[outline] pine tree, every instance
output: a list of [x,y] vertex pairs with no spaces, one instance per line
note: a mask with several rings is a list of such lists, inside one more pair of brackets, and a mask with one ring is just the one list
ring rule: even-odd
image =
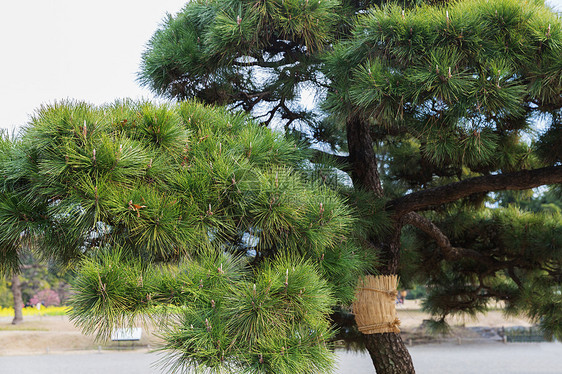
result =
[[[559,234],[560,215],[549,217],[521,214],[515,210],[498,210],[480,212],[490,191],[525,190],[562,181],[559,150],[562,77],[560,18],[540,4],[501,0],[462,2],[444,8],[425,6],[406,11],[397,6],[378,8],[358,20],[353,38],[337,46],[327,60],[325,71],[334,84],[326,105],[346,123],[350,157],[353,164],[354,182],[388,200],[386,206],[395,223],[393,233],[378,241],[387,265],[382,271],[388,273],[399,272],[400,232],[403,226],[410,225],[415,236],[402,265],[431,288],[425,306],[443,322],[446,315],[461,312],[474,313],[485,310],[488,301],[493,299],[505,302],[509,311],[525,312],[541,322],[549,334],[559,335],[560,315],[553,311],[560,302],[558,292],[561,271]],[[375,336],[370,351],[375,362],[383,362],[386,353]],[[547,119],[546,128],[540,135],[536,131],[536,118],[540,115]],[[541,235],[543,225],[549,228],[554,236]],[[526,240],[533,241],[537,247],[530,248]],[[384,366],[380,372],[395,372]],[[379,155],[371,151],[373,142]]]
[[[369,2],[284,1],[197,2],[188,4],[182,13],[169,19],[150,42],[143,59],[140,81],[162,94],[181,98],[194,96],[251,111],[268,125],[275,117],[294,130],[298,119],[312,126],[308,132],[317,142],[329,141],[350,155],[334,157],[351,176],[355,187],[385,209],[361,210],[367,223],[377,211],[376,225],[388,230],[372,229],[369,241],[383,259],[378,271],[388,274],[412,270],[435,291],[428,297],[428,308],[441,318],[451,312],[475,312],[484,308],[488,299],[504,300],[511,310],[524,311],[542,321],[549,332],[559,335],[559,322],[560,246],[555,236],[539,236],[541,223],[559,232],[559,216],[530,216],[514,210],[485,211],[485,202],[492,191],[527,190],[540,186],[562,183],[561,128],[562,47],[561,20],[540,1],[523,3],[515,0],[467,1],[447,5],[437,2],[404,9],[396,5],[371,8]],[[374,334],[365,337],[378,373],[414,372],[413,366],[399,334]],[[328,92],[323,108],[328,112],[300,110],[294,99],[305,81]],[[364,208],[365,195],[355,193],[353,197],[359,209]],[[317,34],[310,16],[326,29]],[[377,220],[386,214],[390,220],[385,226]],[[316,56],[319,50],[330,50],[321,60]],[[537,119],[541,117],[544,128],[537,132]],[[496,231],[512,237],[489,236]],[[506,223],[511,220],[522,223],[511,227]],[[532,247],[524,245],[528,239],[535,242]],[[417,238],[411,246],[407,238]]]
[[322,121],[322,112],[318,106],[311,108],[305,96],[320,98],[325,96],[327,80],[320,70],[322,53],[336,40],[349,34],[352,21],[356,14],[377,1],[299,0],[225,0],[211,1],[200,0],[189,2],[181,12],[174,16],[168,15],[160,29],[155,32],[142,56],[141,68],[138,77],[140,83],[160,95],[176,99],[195,98],[209,104],[229,105],[230,109],[241,109],[252,114],[254,118],[263,124],[282,124],[287,131],[304,140],[307,132],[313,131],[317,135],[331,140],[330,129]]
[[22,155],[21,142],[11,138],[3,132],[0,141],[0,165],[3,182],[0,186],[0,223],[2,230],[0,237],[0,274],[10,276],[14,317],[11,324],[18,324],[23,322],[23,305],[22,280],[20,276],[23,267],[30,267],[29,263],[24,266],[22,260],[29,248],[37,249],[36,240],[41,235],[42,229],[48,222],[43,214],[46,207],[46,201],[39,199],[27,190],[28,185],[20,180],[8,178],[9,175],[17,170],[17,161]]
[[[334,333],[329,315],[336,306],[351,302],[357,278],[369,265],[351,228],[357,223],[353,212],[335,191],[306,179],[300,166],[307,157],[295,143],[251,121],[246,116],[192,102],[173,105],[157,105],[124,101],[101,107],[75,102],[64,102],[39,109],[16,144],[7,145],[3,161],[4,191],[18,197],[1,201],[2,254],[17,264],[19,252],[9,242],[30,222],[35,222],[42,255],[74,266],[77,272],[69,317],[86,332],[106,339],[114,329],[144,322],[159,323],[168,368],[176,370],[200,369],[212,372],[283,373],[323,373],[332,371],[334,359],[329,342]],[[37,205],[28,211],[6,208],[10,203]]]

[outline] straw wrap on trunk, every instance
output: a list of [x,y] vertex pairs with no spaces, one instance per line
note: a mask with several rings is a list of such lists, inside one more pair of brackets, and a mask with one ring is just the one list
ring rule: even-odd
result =
[[367,275],[359,284],[357,289],[355,301],[352,306],[358,328],[363,334],[376,334],[392,332],[396,334],[400,332],[399,326],[400,322],[396,315],[395,301],[397,294],[397,285],[398,279],[397,275],[391,275],[377,276]]

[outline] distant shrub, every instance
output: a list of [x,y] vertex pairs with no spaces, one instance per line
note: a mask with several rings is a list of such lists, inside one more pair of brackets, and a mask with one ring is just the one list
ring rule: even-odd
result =
[[60,299],[58,294],[54,291],[50,289],[41,290],[30,299],[30,304],[35,305],[40,302],[43,306],[56,306],[60,305]]
[[0,276],[0,308],[5,307],[9,307],[13,306],[13,300],[12,293],[9,287],[8,288],[8,284],[7,280],[3,279]]
[[427,295],[427,291],[425,286],[417,285],[413,289],[409,290],[407,296],[406,294],[406,299],[410,300],[423,298]]
[[[27,307],[23,308],[22,312],[24,317],[37,316],[57,316],[66,315],[66,314],[70,308],[65,306],[51,306],[49,307],[41,308],[41,311],[34,307]],[[14,311],[13,307],[5,308],[0,308],[0,317],[14,317]]]

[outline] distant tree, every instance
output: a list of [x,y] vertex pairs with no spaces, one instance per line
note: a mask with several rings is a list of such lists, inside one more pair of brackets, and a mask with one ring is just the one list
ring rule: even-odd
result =
[[14,318],[11,324],[17,324],[23,321],[22,309],[24,305],[22,289],[22,280],[20,276],[21,267],[21,260],[23,253],[31,247],[34,240],[46,222],[44,213],[46,206],[46,201],[39,202],[28,189],[29,185],[25,182],[7,177],[14,171],[10,167],[11,162],[19,157],[21,151],[19,142],[2,133],[0,139],[0,171],[3,179],[0,185],[0,223],[2,230],[0,237],[0,273],[10,277],[14,312]]
[[0,278],[0,308],[8,308],[13,306],[13,297],[11,292],[10,289],[8,280],[4,277]]
[[40,303],[44,306],[56,306],[60,305],[60,299],[57,293],[50,289],[40,291],[29,300],[30,304],[35,305]]
[[11,273],[10,280],[6,279],[0,279],[0,307],[14,307],[14,325],[23,321],[23,314],[22,307],[31,304],[35,304],[32,298],[44,291],[49,291],[54,293],[57,299],[56,306],[65,301],[69,298],[70,286],[69,282],[72,278],[72,272],[67,270],[52,263],[49,264],[44,261],[40,261],[28,250],[24,250],[19,253],[21,263],[17,270]]
[[532,191],[522,191],[518,192],[508,191],[501,193],[499,193],[496,199],[500,206],[507,207],[511,205],[514,205],[526,210],[534,212],[547,212],[558,213],[562,212],[562,199],[560,193],[557,189],[551,188],[546,191],[535,193]]

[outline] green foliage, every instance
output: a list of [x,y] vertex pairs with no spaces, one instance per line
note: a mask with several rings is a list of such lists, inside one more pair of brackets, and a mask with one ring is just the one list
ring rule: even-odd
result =
[[[557,162],[558,136],[561,84],[559,67],[562,50],[562,25],[558,17],[538,3],[501,0],[495,1],[457,2],[445,8],[425,6],[404,10],[395,4],[373,9],[359,18],[350,40],[342,42],[325,59],[324,73],[333,81],[325,107],[344,120],[351,112],[358,113],[375,126],[390,129],[399,125],[401,132],[398,142],[417,142],[419,149],[411,150],[438,175],[448,167],[460,169],[466,167],[475,172],[488,172],[501,169],[514,170],[526,166],[529,149],[521,144],[521,135],[529,132],[531,122],[538,113],[547,114],[553,123],[536,144],[541,163],[552,165]],[[390,135],[380,139],[393,140]],[[429,179],[424,176],[418,183]]]
[[479,212],[459,210],[432,217],[448,235],[453,246],[465,251],[463,257],[452,262],[435,245],[426,235],[418,231],[412,232],[415,238],[404,243],[419,256],[416,263],[407,268],[408,273],[415,274],[415,279],[426,283],[429,292],[423,306],[432,314],[440,316],[460,313],[473,315],[485,311],[491,300],[504,302],[507,313],[528,315],[539,324],[550,337],[560,337],[559,288],[561,278],[562,244],[562,218],[558,212],[533,213],[522,211],[513,206],[509,208],[488,209]]
[[[202,313],[200,309],[188,309],[180,314],[181,325],[171,332],[166,346],[184,353],[178,362],[194,363],[193,352],[209,351],[210,360],[205,366],[220,368],[224,361],[243,366],[243,372],[255,373],[330,372],[332,368],[331,356],[325,344],[331,335],[330,325],[325,314],[330,311],[331,297],[326,284],[317,277],[310,277],[316,272],[311,264],[299,263],[289,260],[278,260],[268,265],[254,277],[238,284],[229,292],[217,294],[217,298],[205,303],[206,312]],[[188,351],[185,348],[186,342],[192,342],[198,346]],[[234,341],[241,343],[233,345]]]
[[162,338],[166,341],[161,349],[171,353],[164,361],[171,370],[185,370],[188,366],[218,372],[235,369],[250,373],[292,373],[331,372],[334,358],[326,345],[333,333],[328,316],[335,301],[329,284],[319,276],[317,266],[310,262],[287,257],[267,261],[254,272],[246,266],[247,260],[207,247],[197,258],[169,267],[141,267],[138,261],[126,261],[119,250],[101,252],[98,257],[84,261],[75,284],[76,293],[72,300],[71,318],[87,332],[97,332],[100,338],[108,337],[115,327],[132,325],[135,321],[148,319],[163,322]]
[[560,315],[560,309],[562,305],[562,296],[560,286],[560,282],[554,284],[547,279],[543,276],[533,280],[533,282],[527,285],[523,294],[521,302],[526,304],[529,315],[535,323],[537,323],[548,340],[559,339],[562,337],[562,318]]
[[[197,1],[191,2],[177,15],[168,17],[160,29],[155,33],[143,55],[139,81],[158,93],[178,97],[197,97],[210,102],[227,103],[237,96],[235,88],[251,84],[243,68],[237,69],[237,62],[241,68],[249,61],[263,60],[262,49],[270,49],[273,54],[276,48],[292,48],[291,44],[298,46],[292,59],[304,58],[303,52],[309,54],[324,48],[332,37],[337,16],[338,2],[332,0],[322,1],[294,0],[281,1],[273,0],[254,2],[243,0],[222,0],[210,2]],[[285,91],[287,85],[292,86],[291,79],[299,78],[286,76],[285,81],[272,83],[270,87],[279,92]],[[278,72],[280,77],[288,73],[293,69],[285,69]],[[268,67],[280,67],[284,64],[271,62]],[[288,88],[292,93],[288,96],[295,95],[294,87]]]
[[[361,245],[351,231],[356,222],[353,212],[335,190],[306,180],[294,169],[302,164],[305,154],[292,142],[243,116],[189,101],[174,105],[158,105],[126,101],[98,107],[71,101],[39,109],[20,140],[19,153],[7,155],[1,167],[17,171],[25,164],[27,173],[16,172],[6,178],[6,193],[18,193],[17,198],[3,199],[5,219],[0,223],[16,249],[21,243],[18,233],[31,228],[45,256],[77,265],[70,316],[86,332],[106,339],[114,328],[150,320],[163,323],[162,336],[173,367],[184,370],[187,364],[217,372],[235,368],[257,373],[330,372],[334,359],[326,345],[333,333],[329,315],[335,306],[352,301],[356,278],[368,268],[368,258],[359,252]],[[22,205],[29,200],[29,216],[22,215]],[[40,225],[30,225],[29,217],[36,217]],[[9,186],[22,186],[21,191]]]
[[557,117],[553,117],[552,126],[540,136],[536,144],[537,152],[543,160],[549,163],[558,163],[562,162],[562,141],[560,134],[562,131],[562,123],[560,117],[560,113]]
[[13,296],[7,280],[3,278],[0,278],[0,308],[6,308],[13,307]]
[[[284,126],[287,136],[291,135],[302,140],[310,141],[311,133],[319,134],[326,131],[325,120],[329,121],[318,107],[310,109],[309,98],[314,97],[315,101],[322,100],[326,93],[327,78],[319,70],[321,63],[319,56],[332,47],[334,42],[349,35],[352,23],[358,13],[381,1],[315,0],[215,0],[211,1],[190,1],[177,15],[169,15],[147,44],[138,75],[139,82],[159,95],[179,99],[196,98],[210,104],[229,105],[233,108],[240,108],[266,125]],[[335,149],[344,144],[341,132],[329,131],[332,135],[323,139]]]

